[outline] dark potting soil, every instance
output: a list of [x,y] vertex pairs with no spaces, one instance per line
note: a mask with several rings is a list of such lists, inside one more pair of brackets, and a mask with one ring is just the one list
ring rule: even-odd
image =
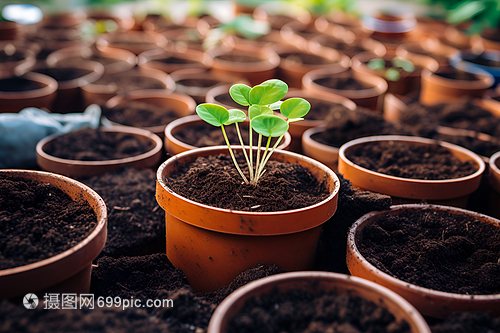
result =
[[500,225],[491,223],[482,223],[473,217],[429,208],[424,208],[419,211],[407,210],[400,212],[397,216],[386,214],[375,223],[364,228],[362,232],[358,246],[360,252],[368,261],[381,270],[406,282],[434,290],[454,293],[475,295],[500,294]]
[[318,79],[312,81],[319,85],[334,89],[341,90],[363,90],[375,88],[351,77],[344,78],[342,77],[327,77]]
[[163,107],[148,103],[135,101],[128,101],[130,102],[120,104],[112,108],[108,108],[104,106],[101,106],[103,114],[107,119],[118,124],[139,127],[148,127],[166,125],[180,116],[174,110],[169,108]]
[[21,52],[15,51],[15,46],[13,52],[14,53],[8,52],[6,52],[6,49],[4,49],[8,47],[7,45],[3,50],[0,50],[0,63],[14,62],[19,61],[25,59],[25,57],[23,53]]
[[398,177],[415,179],[436,180],[451,179],[464,177],[473,173],[479,168],[471,159],[463,162],[452,154],[451,151],[437,144],[421,145],[397,141],[383,141],[381,142],[370,142],[354,146],[345,151],[346,157],[354,163],[364,168],[381,173]]
[[[179,194],[194,201],[215,207],[234,210],[259,212],[272,211],[281,211],[302,208],[320,202],[328,197],[329,193],[324,183],[319,181],[313,176],[304,167],[297,163],[283,163],[271,160],[266,165],[266,172],[260,179],[257,186],[244,184],[233,163],[230,156],[218,155],[205,158],[200,157],[193,163],[182,167],[165,180],[169,187]],[[248,179],[248,168],[241,153],[237,158],[241,169]]]
[[336,50],[340,51],[351,57],[358,53],[365,51],[366,50],[362,47],[358,45],[354,44],[348,44],[344,42],[333,37],[323,37],[319,40],[318,40],[320,44],[326,47],[332,48]]
[[456,80],[474,81],[478,81],[479,80],[478,76],[474,75],[474,74],[457,70],[453,69],[449,69],[451,70],[435,72],[435,74],[444,78]]
[[59,136],[47,143],[44,147],[45,152],[50,155],[64,159],[88,161],[99,161],[119,159],[135,156],[145,153],[153,149],[155,144],[150,140],[132,134],[117,132],[108,132],[97,128],[99,129],[85,129],[71,132]]
[[151,77],[143,76],[139,74],[134,75],[129,72],[122,73],[114,73],[116,74],[105,75],[97,81],[92,84],[97,85],[108,85],[116,88],[116,95],[124,95],[130,92],[138,90],[153,89],[165,89],[166,87],[165,83],[157,79]]
[[42,260],[63,252],[76,245],[91,233],[97,224],[97,218],[90,205],[73,201],[69,196],[59,189],[47,184],[4,175],[0,175],[0,270],[24,265]]
[[[201,147],[222,145],[226,145],[226,142],[220,128],[216,127],[204,122],[195,126],[190,126],[186,127],[180,132],[176,133],[175,137],[188,144],[197,147]],[[240,145],[239,139],[235,125],[225,126],[224,129],[231,145]],[[245,145],[249,144],[248,126],[241,124],[239,126],[241,136]],[[259,135],[255,132],[253,132],[252,137],[253,147],[257,147]],[[261,144],[264,148],[267,143],[268,137],[262,137]],[[273,147],[275,142],[277,141],[277,138],[272,138],[270,147]],[[282,139],[281,144],[285,141]]]
[[197,61],[185,58],[181,58],[173,56],[169,56],[169,57],[158,59],[153,60],[155,61],[168,64],[191,64],[200,63]]
[[345,143],[356,138],[374,135],[394,134],[405,135],[410,135],[413,133],[408,129],[406,129],[399,125],[390,123],[385,120],[382,115],[359,108],[355,110],[350,110],[340,105],[331,110],[325,119],[325,131],[314,134],[312,138],[316,141],[335,147],[339,147]]
[[360,297],[351,295],[340,295],[334,291],[320,291],[310,292],[303,290],[295,290],[283,292],[276,288],[270,293],[254,297],[247,300],[242,310],[234,317],[230,321],[228,325],[228,332],[263,332],[267,333],[278,332],[299,332],[303,333],[322,332],[337,332],[341,333],[360,332],[410,332],[410,326],[404,321],[396,321],[393,315],[388,310]]
[[108,209],[108,232],[106,244],[100,255],[113,257],[128,256],[135,256],[156,253],[165,251],[166,247],[164,211],[159,206],[155,198],[155,188],[156,174],[154,170],[148,169],[139,170],[132,168],[123,168],[119,170],[79,180],[95,190],[104,200]]
[[12,92],[27,91],[39,89],[46,87],[48,85],[35,81],[26,79],[22,77],[12,77],[0,79],[0,91],[5,92]]
[[72,80],[83,76],[92,72],[85,69],[70,67],[46,67],[48,68],[36,69],[33,71],[50,76],[57,80],[59,82]]
[[262,59],[257,57],[246,55],[226,54],[222,55],[220,55],[215,57],[216,58],[224,61],[233,62],[247,63],[260,62],[264,60]]
[[213,79],[200,78],[198,79],[187,79],[177,80],[176,83],[187,87],[195,87],[206,88],[213,87],[221,83],[221,81]]
[[328,102],[323,100],[312,98],[307,98],[307,100],[311,105],[310,111],[306,114],[304,118],[308,120],[326,120],[327,116],[331,113],[340,112],[346,112],[351,111],[343,105],[338,103],[332,102]]
[[465,60],[472,63],[484,66],[493,67],[500,67],[500,60],[493,58],[495,57],[490,57],[489,58],[487,54],[480,54],[474,57],[466,58],[463,59]]
[[288,61],[299,64],[310,65],[321,65],[330,64],[334,62],[326,58],[317,55],[305,53],[291,52],[286,53],[281,53],[280,58],[284,61]]
[[426,318],[427,321],[432,333],[468,333],[472,332],[479,333],[494,333],[500,332],[500,317],[493,317],[489,314],[485,312],[458,312],[452,314],[447,318],[443,320],[431,318]]

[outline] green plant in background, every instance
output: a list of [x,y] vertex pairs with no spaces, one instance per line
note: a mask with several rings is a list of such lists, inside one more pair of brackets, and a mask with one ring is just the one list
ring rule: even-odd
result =
[[447,10],[446,17],[447,22],[451,24],[459,24],[467,21],[471,21],[471,26],[467,31],[472,34],[479,33],[487,27],[500,28],[500,0],[424,0],[422,1],[428,4],[435,4],[443,6],[443,8]]
[[386,61],[384,59],[378,58],[371,59],[367,64],[371,69],[384,72],[384,76],[387,80],[394,81],[398,81],[401,77],[401,73],[409,73],[414,72],[415,68],[414,64],[410,61],[406,59],[399,57],[395,57],[390,60],[391,67],[387,67]]
[[[259,179],[266,171],[264,167],[288,130],[290,122],[300,121],[309,112],[311,105],[303,98],[291,98],[282,102],[281,99],[286,95],[288,88],[285,82],[277,79],[270,79],[252,88],[244,84],[234,84],[229,91],[231,96],[234,101],[243,106],[248,106],[249,132],[249,149],[248,154],[241,136],[238,123],[246,121],[247,116],[243,111],[236,109],[229,110],[219,105],[207,103],[201,104],[196,107],[196,111],[200,118],[212,125],[221,128],[224,137],[234,164],[239,173],[246,184],[256,185]],[[249,171],[249,179],[244,175],[237,162],[224,128],[234,123]],[[252,135],[253,130],[259,135],[255,163],[253,158]],[[262,136],[268,137],[264,151],[261,156]],[[270,150],[271,137],[279,137],[274,145]],[[273,110],[279,110],[284,118],[274,115]]]
[[333,11],[355,12],[357,8],[357,0],[289,0],[287,1],[292,2],[304,8],[313,14],[318,15],[327,14]]

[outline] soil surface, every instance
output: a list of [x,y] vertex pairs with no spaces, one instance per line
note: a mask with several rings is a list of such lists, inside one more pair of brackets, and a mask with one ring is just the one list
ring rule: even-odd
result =
[[313,139],[321,143],[335,147],[339,147],[343,144],[354,139],[367,136],[391,134],[408,135],[412,134],[411,129],[395,124],[390,123],[385,120],[383,116],[372,111],[365,110],[361,108],[354,110],[350,110],[340,105],[331,109],[329,114],[324,118],[325,126],[325,130],[312,136]]
[[[182,167],[165,180],[166,184],[179,194],[194,201],[211,206],[227,209],[258,212],[269,211],[281,211],[302,208],[319,202],[327,198],[329,193],[324,183],[320,182],[299,164],[282,163],[271,160],[266,164],[266,173],[261,177],[257,186],[244,184],[233,163],[229,156],[220,155],[204,158],[200,157],[194,163]],[[244,158],[240,155],[238,159],[240,167],[248,179],[248,170]]]
[[83,129],[58,136],[49,142],[44,146],[44,150],[47,154],[64,159],[87,161],[101,161],[119,159],[135,156],[148,152],[154,148],[155,143],[148,139],[127,133],[115,132],[110,132],[99,129]]
[[106,85],[116,90],[116,94],[123,95],[133,91],[147,89],[165,89],[166,87],[165,83],[155,78],[146,76],[140,75],[140,73],[132,74],[129,72],[125,72],[121,73],[117,73],[108,75],[105,75],[101,78],[93,83],[93,85]]
[[230,62],[249,63],[265,61],[262,59],[257,57],[246,55],[225,54],[224,55],[220,55],[215,57],[217,59]]
[[404,321],[400,322],[395,320],[394,316],[387,310],[371,302],[357,296],[347,295],[340,295],[333,291],[321,291],[309,292],[302,290],[297,290],[282,292],[276,287],[271,293],[248,299],[243,308],[229,323],[227,331],[244,333],[257,332],[301,332],[305,333],[322,332],[337,332],[341,333],[362,332],[386,332],[390,333],[403,332],[410,332],[410,326]]
[[36,69],[33,71],[50,76],[57,80],[59,82],[68,81],[79,78],[90,73],[92,71],[83,69],[71,67],[52,67],[54,68],[47,67],[49,68]]
[[[175,134],[175,137],[181,141],[196,147],[201,147],[221,145],[226,145],[226,142],[220,128],[216,127],[204,122],[203,123],[193,126],[186,127],[181,131]],[[225,126],[224,129],[231,145],[240,145],[240,141],[237,133],[236,126],[233,125],[229,126]],[[244,124],[238,124],[241,136],[245,145],[249,144],[248,126]],[[257,147],[259,135],[254,130],[252,137],[253,147]],[[262,137],[261,145],[265,147],[268,137]],[[272,138],[270,147],[273,147],[277,139],[278,138]],[[280,143],[281,144],[285,141],[282,139]]]
[[500,293],[500,263],[498,259],[500,255],[500,225],[491,223],[482,223],[475,218],[465,215],[424,207],[421,211],[406,210],[398,213],[397,216],[386,214],[375,223],[365,227],[362,232],[358,246],[360,253],[372,264],[383,271],[404,281],[430,289],[453,293],[476,295]]
[[14,62],[22,60],[26,58],[24,54],[22,52],[14,51],[14,53],[10,53],[6,52],[5,48],[2,50],[0,50],[0,63],[3,63]]
[[435,74],[444,78],[455,80],[476,81],[480,80],[479,79],[476,75],[466,72],[460,71],[450,68],[449,70],[436,72]]
[[97,218],[90,205],[73,201],[69,196],[59,189],[48,184],[0,175],[0,270],[24,265],[42,260],[63,252],[76,245],[91,233],[97,224]]
[[118,124],[139,127],[149,127],[162,125],[166,125],[179,117],[178,113],[173,109],[163,107],[148,103],[136,101],[128,101],[130,102],[120,104],[112,108],[109,108],[102,106],[103,115],[109,120]]
[[463,162],[452,154],[451,151],[437,144],[421,145],[398,141],[383,141],[366,143],[354,146],[345,151],[346,157],[354,163],[364,168],[381,173],[397,177],[416,179],[433,180],[453,179],[467,176],[475,172],[479,168],[474,161],[468,160]]
[[307,120],[326,120],[327,116],[331,113],[340,112],[347,112],[351,111],[343,105],[338,103],[332,102],[328,102],[323,100],[312,98],[307,98],[307,100],[311,105],[310,111],[303,117]]
[[46,87],[47,85],[36,81],[30,80],[20,77],[12,77],[0,79],[0,91],[5,92],[14,92],[27,91],[39,89]]
[[220,80],[201,78],[197,79],[185,79],[177,80],[176,83],[187,87],[195,87],[206,88],[213,87],[221,83],[221,81]]
[[326,35],[321,37],[318,41],[321,45],[340,51],[344,53],[350,57],[352,57],[356,54],[365,51],[365,50],[362,46],[355,44],[348,44],[344,42],[341,40]]
[[351,77],[344,78],[332,77],[327,77],[318,79],[314,80],[314,82],[319,85],[334,89],[341,90],[360,90],[373,89],[374,87],[366,84],[362,82]]
[[104,200],[108,209],[108,232],[106,244],[100,255],[113,257],[128,256],[133,256],[164,252],[166,248],[164,211],[158,205],[155,198],[155,188],[156,174],[154,170],[148,169],[139,170],[132,168],[123,168],[123,169],[80,180],[95,190]]

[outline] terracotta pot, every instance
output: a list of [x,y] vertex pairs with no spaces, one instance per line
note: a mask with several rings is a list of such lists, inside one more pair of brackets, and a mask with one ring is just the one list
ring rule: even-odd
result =
[[113,33],[121,33],[126,32],[132,29],[135,24],[135,20],[131,11],[123,6],[108,7],[104,6],[94,5],[96,6],[87,7],[86,10],[87,20],[94,23],[109,20],[114,21],[117,25],[117,30]]
[[20,77],[23,79],[43,84],[41,88],[37,89],[22,91],[0,91],[0,112],[7,112],[16,113],[27,107],[33,107],[51,109],[56,96],[58,85],[57,81],[51,77],[43,74],[33,72],[29,72]]
[[320,290],[329,291],[334,291],[341,295],[357,296],[374,303],[389,311],[397,321],[407,321],[411,333],[427,333],[431,332],[425,320],[412,305],[400,296],[386,288],[367,280],[338,273],[310,271],[311,272],[294,272],[279,274],[262,278],[245,285],[228,296],[216,309],[211,318],[207,333],[223,333],[228,332],[228,325],[231,319],[240,312],[249,299],[271,293],[276,287],[282,292],[301,290],[312,292]]
[[21,297],[28,293],[37,293],[40,298],[45,292],[68,293],[88,293],[90,288],[92,261],[96,258],[103,248],[106,240],[107,232],[107,209],[103,200],[95,191],[83,184],[74,180],[60,175],[38,171],[5,169],[0,171],[2,174],[43,183],[49,183],[67,193],[73,200],[87,202],[93,209],[97,217],[97,225],[90,235],[73,247],[61,253],[46,259],[33,263],[0,271],[0,298],[14,298]]
[[490,157],[489,162],[489,166],[488,183],[490,187],[489,200],[489,215],[490,215],[496,218],[500,218],[500,156],[500,152],[497,152]]
[[386,287],[400,295],[407,300],[419,311],[425,315],[440,318],[445,318],[453,312],[476,311],[491,311],[498,316],[500,309],[500,294],[488,295],[471,295],[443,292],[422,287],[400,280],[385,273],[380,270],[367,261],[359,251],[358,244],[362,241],[361,236],[361,230],[368,225],[374,223],[379,219],[381,215],[387,213],[392,215],[396,215],[405,210],[420,210],[424,208],[429,208],[441,210],[450,210],[453,212],[466,215],[472,215],[479,221],[498,224],[499,221],[488,216],[474,212],[452,207],[428,205],[400,205],[392,206],[389,211],[372,212],[364,215],[353,224],[349,230],[347,244],[347,265],[352,275],[373,281],[382,286]]
[[238,83],[249,84],[245,79],[231,75],[224,75],[217,73],[213,73],[210,71],[205,71],[201,69],[184,69],[173,72],[170,76],[176,83],[176,92],[182,93],[190,96],[199,104],[204,103],[208,91],[213,88],[222,85],[233,84]]
[[456,79],[442,76],[457,72],[457,70],[452,67],[439,68],[440,69],[434,73],[428,70],[424,69],[421,75],[421,89],[419,97],[420,104],[428,105],[437,104],[443,102],[452,102],[464,97],[465,96],[478,97],[482,97],[488,89],[493,85],[494,79],[489,73],[479,71],[482,75],[470,74],[475,80]]
[[[212,65],[213,61],[208,53],[191,49],[187,49],[183,52],[174,51],[174,50],[154,49],[141,53],[138,57],[138,63],[139,67],[147,69],[155,69],[163,71],[166,73],[171,73],[178,70],[185,69],[194,69],[192,68],[209,69]],[[172,61],[168,59],[180,59],[184,61]]]
[[426,58],[431,57],[438,61],[440,68],[445,67],[449,65],[449,59],[454,53],[458,52],[458,50],[450,46],[444,44],[437,39],[429,37],[426,37],[414,42],[408,42],[401,44],[396,48],[395,52],[397,56],[406,57],[420,58],[422,57]]
[[102,161],[92,161],[72,160],[60,158],[47,154],[44,149],[45,145],[62,134],[57,134],[49,136],[39,141],[36,147],[37,157],[37,163],[41,169],[70,177],[76,177],[93,176],[116,170],[122,167],[132,167],[137,169],[150,168],[156,167],[160,162],[163,145],[161,138],[149,131],[137,128],[120,126],[116,126],[101,129],[104,131],[123,133],[127,133],[135,136],[145,141],[152,141],[155,145],[153,149],[143,154],[126,158]]
[[312,135],[323,132],[326,128],[323,126],[319,126],[310,128],[305,131],[302,136],[302,150],[305,155],[310,157],[322,163],[327,166],[337,173],[338,169],[339,148],[324,144],[312,139]]
[[[335,67],[340,67],[346,70],[349,68],[350,60],[348,56],[335,50],[327,48],[319,48],[316,53],[302,50],[292,45],[287,45],[279,44],[271,48],[280,56],[281,60],[278,69],[278,77],[285,82],[292,88],[302,88],[302,79],[305,74],[316,69],[325,69]],[[306,62],[300,57],[304,57],[309,62]]]
[[49,15],[45,15],[40,22],[40,25],[47,28],[74,28],[80,25],[84,22],[88,15],[83,11],[78,10],[76,11],[63,11],[55,13],[50,13]]
[[[197,126],[202,125],[206,122],[200,119],[198,115],[189,115],[184,117],[177,119],[168,124],[164,130],[164,143],[165,149],[169,154],[174,155],[187,151],[195,149],[200,147],[193,146],[182,141],[175,136],[190,126]],[[281,144],[276,148],[283,150],[288,150],[292,139],[290,133],[287,132],[283,138]],[[233,142],[230,144],[236,146],[238,142]]]
[[[14,76],[19,76],[24,74],[30,70],[35,65],[36,61],[36,56],[34,52],[28,48],[24,47],[20,47],[15,44],[8,41],[4,42],[0,41],[0,49],[2,53],[6,56],[8,55],[7,51],[12,53],[12,57],[6,59],[2,62],[0,62],[0,78],[6,78]],[[20,61],[18,57],[21,57]]]
[[[485,170],[485,163],[478,155],[462,147],[445,142],[419,137],[388,135],[359,138],[351,141],[341,146],[339,150],[339,159],[338,170],[357,188],[390,195],[395,203],[412,203],[424,201],[461,207],[466,207],[468,196],[479,188],[481,177]],[[463,161],[471,160],[477,165],[478,170],[472,174],[461,178],[438,180],[428,180],[405,178],[392,176],[369,170],[354,163],[346,157],[346,151],[357,145],[362,145],[371,142],[382,142],[385,141],[399,141],[417,145],[432,145],[437,143],[451,151],[453,155]]]
[[342,32],[335,31],[330,34],[324,34],[313,37],[308,43],[308,49],[312,52],[317,52],[325,47],[334,49],[344,53],[351,58],[359,52],[369,51],[381,57],[385,55],[387,51],[385,46],[381,43],[371,38],[365,37],[367,38],[357,39],[356,35],[351,31],[342,29]]
[[383,43],[389,49],[393,50],[402,42],[408,39],[410,32],[416,27],[416,20],[412,13],[403,13],[405,12],[398,13],[396,9],[393,12],[381,13],[380,12],[375,15],[364,15],[361,20],[363,28],[372,33],[370,37]]
[[394,51],[390,51],[385,56],[380,57],[371,52],[362,52],[357,54],[352,58],[351,67],[353,71],[363,74],[367,73],[377,75],[385,79],[388,85],[387,93],[390,93],[403,95],[413,93],[417,93],[420,89],[420,79],[422,70],[427,69],[432,72],[438,71],[439,63],[434,59],[430,57],[420,56],[414,56],[409,53],[406,55],[405,59],[413,63],[415,67],[414,72],[401,72],[401,77],[399,80],[395,81],[390,80],[385,77],[385,70],[374,70],[368,66],[368,62],[373,59],[382,59],[387,62],[390,62],[396,55]]
[[450,57],[450,64],[456,67],[468,72],[475,73],[477,69],[479,69],[487,72],[493,76],[495,81],[492,88],[495,88],[500,82],[500,50],[485,50],[480,53],[475,52],[470,50],[463,50],[459,51]]
[[227,147],[218,146],[196,149],[175,155],[162,164],[158,170],[156,197],[159,204],[166,212],[167,244],[167,256],[174,266],[183,270],[195,291],[213,291],[221,286],[229,284],[238,274],[258,264],[275,264],[287,271],[304,270],[312,267],[322,225],[335,213],[340,182],[335,174],[327,167],[307,157],[285,151],[278,150],[273,153],[273,159],[284,162],[299,163],[304,166],[318,179],[325,179],[330,193],[327,199],[312,206],[287,211],[255,213],[216,208],[194,202],[175,193],[164,181],[165,177],[199,157],[222,154],[228,155]]
[[47,65],[45,66],[37,66],[33,71],[44,74],[51,75],[53,70],[80,71],[85,74],[78,74],[78,76],[74,78],[66,80],[60,80],[56,77],[54,77],[58,82],[57,94],[53,104],[49,109],[56,113],[60,113],[79,112],[84,110],[85,106],[81,88],[96,81],[104,75],[104,66],[99,62],[87,60],[82,61],[72,61],[71,63],[59,64],[53,67]]
[[75,58],[80,59],[97,61],[103,64],[106,74],[111,74],[126,71],[131,69],[136,65],[137,57],[131,52],[124,49],[112,48],[106,48],[102,51],[92,46],[88,47],[81,45],[79,46],[71,47],[58,50],[51,53],[47,56],[46,63],[50,66],[56,66],[57,63],[71,62]]
[[240,109],[244,107],[233,101],[229,93],[229,88],[230,90],[231,85],[222,85],[212,88],[207,91],[205,98],[205,103],[211,103],[221,105],[229,110],[235,108]]
[[498,27],[497,29],[493,29],[489,28],[491,29],[485,29],[481,32],[480,37],[480,41],[483,45],[483,48],[487,50],[499,50],[500,52],[500,41],[498,37],[500,33]]
[[[212,71],[242,77],[248,80],[252,86],[259,84],[269,79],[274,78],[277,68],[280,62],[280,58],[275,52],[268,48],[257,49],[242,46],[237,48],[229,49],[222,47],[210,51],[206,51],[213,57]],[[226,57],[234,57],[238,59],[232,60]]]
[[[83,94],[86,106],[93,103],[104,103],[109,99],[116,95],[126,95],[133,91],[146,90],[166,90],[172,92],[175,88],[175,83],[169,75],[162,71],[154,69],[134,68],[127,71],[109,74],[105,74],[102,79],[82,87]],[[131,78],[136,81],[148,80],[157,83],[159,88],[151,89],[142,87],[139,83],[124,85],[121,82],[126,82]]]
[[[132,92],[126,96],[120,95],[112,98],[106,102],[106,107],[110,109],[122,104],[126,104],[133,101],[138,102],[142,102],[162,107],[168,110],[168,109],[172,110],[180,117],[188,116],[194,113],[197,104],[190,96],[183,94],[164,91],[144,90],[142,91],[138,91]],[[150,131],[157,135],[163,139],[167,124],[157,124],[159,125],[142,128],[149,131]]]
[[327,34],[331,34],[334,32],[335,35],[342,34],[347,31],[351,32],[355,34],[357,38],[363,39],[364,37],[368,37],[371,33],[367,31],[362,27],[360,17],[352,14],[341,11],[333,11],[326,15],[322,15],[318,16],[315,20],[315,25],[318,30],[322,32]]
[[[290,98],[297,97],[306,99],[311,105],[311,109],[314,109],[315,103],[340,104],[351,110],[356,110],[356,104],[351,100],[339,95],[331,95],[327,97],[315,94],[305,90],[290,90],[285,97]],[[324,125],[324,120],[313,120],[305,119],[302,121],[289,123],[289,130],[288,130],[292,137],[291,151],[302,153],[302,137],[305,131],[311,128]]]
[[[359,106],[374,110],[382,110],[383,99],[381,99],[387,90],[388,86],[386,81],[379,76],[367,74],[360,74],[349,70],[340,72],[338,70],[326,69],[321,69],[317,70],[314,70],[304,75],[302,83],[305,90],[328,97],[334,94],[345,97],[353,101]],[[345,79],[350,78],[357,80],[370,88],[358,90],[336,89],[321,85],[315,81],[328,78],[330,77],[341,78]]]
[[306,24],[296,21],[292,21],[282,26],[280,30],[281,37],[287,43],[292,45],[302,50],[307,50],[308,46],[308,42],[313,38],[322,34],[315,27],[314,20]]
[[158,39],[161,35],[149,33],[142,31],[128,31],[120,34],[104,34],[99,37],[96,42],[96,45],[98,49],[104,52],[110,48],[122,49],[131,52],[136,55],[149,50],[159,49],[159,46],[166,44],[166,40],[162,41]]

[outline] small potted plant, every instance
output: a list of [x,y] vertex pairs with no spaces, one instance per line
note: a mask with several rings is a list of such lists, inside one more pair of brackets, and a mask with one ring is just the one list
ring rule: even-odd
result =
[[[157,200],[166,213],[167,243],[167,256],[176,267],[183,270],[193,288],[198,291],[210,291],[229,283],[237,274],[257,264],[276,264],[287,270],[301,270],[310,268],[313,263],[321,227],[335,212],[340,183],[335,174],[327,167],[316,161],[301,155],[275,149],[287,131],[290,122],[299,121],[309,110],[310,104],[302,98],[290,98],[281,102],[289,89],[283,81],[272,79],[252,87],[242,84],[234,84],[230,90],[232,98],[241,105],[248,106],[251,130],[259,134],[258,146],[245,146],[241,139],[241,147],[231,145],[196,149],[175,155],[160,166],[157,175]],[[205,103],[197,106],[197,114],[210,124],[220,127],[225,137],[225,126],[245,121],[247,116],[243,111],[236,109],[229,110],[219,105]],[[265,194],[279,187],[283,185],[293,184],[292,188],[266,198]],[[300,168],[305,172],[306,182],[292,178]],[[194,178],[209,183],[202,184],[186,179],[195,173],[202,172]],[[279,137],[274,146],[270,147],[271,137]],[[207,185],[215,186],[204,194],[198,190],[207,189]],[[273,109],[280,109],[281,117],[273,114]],[[305,187],[314,184],[313,194]],[[313,196],[306,202],[298,202],[309,195]],[[270,137],[263,145],[262,136]],[[288,193],[292,194],[293,198],[282,197]],[[228,200],[218,195],[228,195]]]

